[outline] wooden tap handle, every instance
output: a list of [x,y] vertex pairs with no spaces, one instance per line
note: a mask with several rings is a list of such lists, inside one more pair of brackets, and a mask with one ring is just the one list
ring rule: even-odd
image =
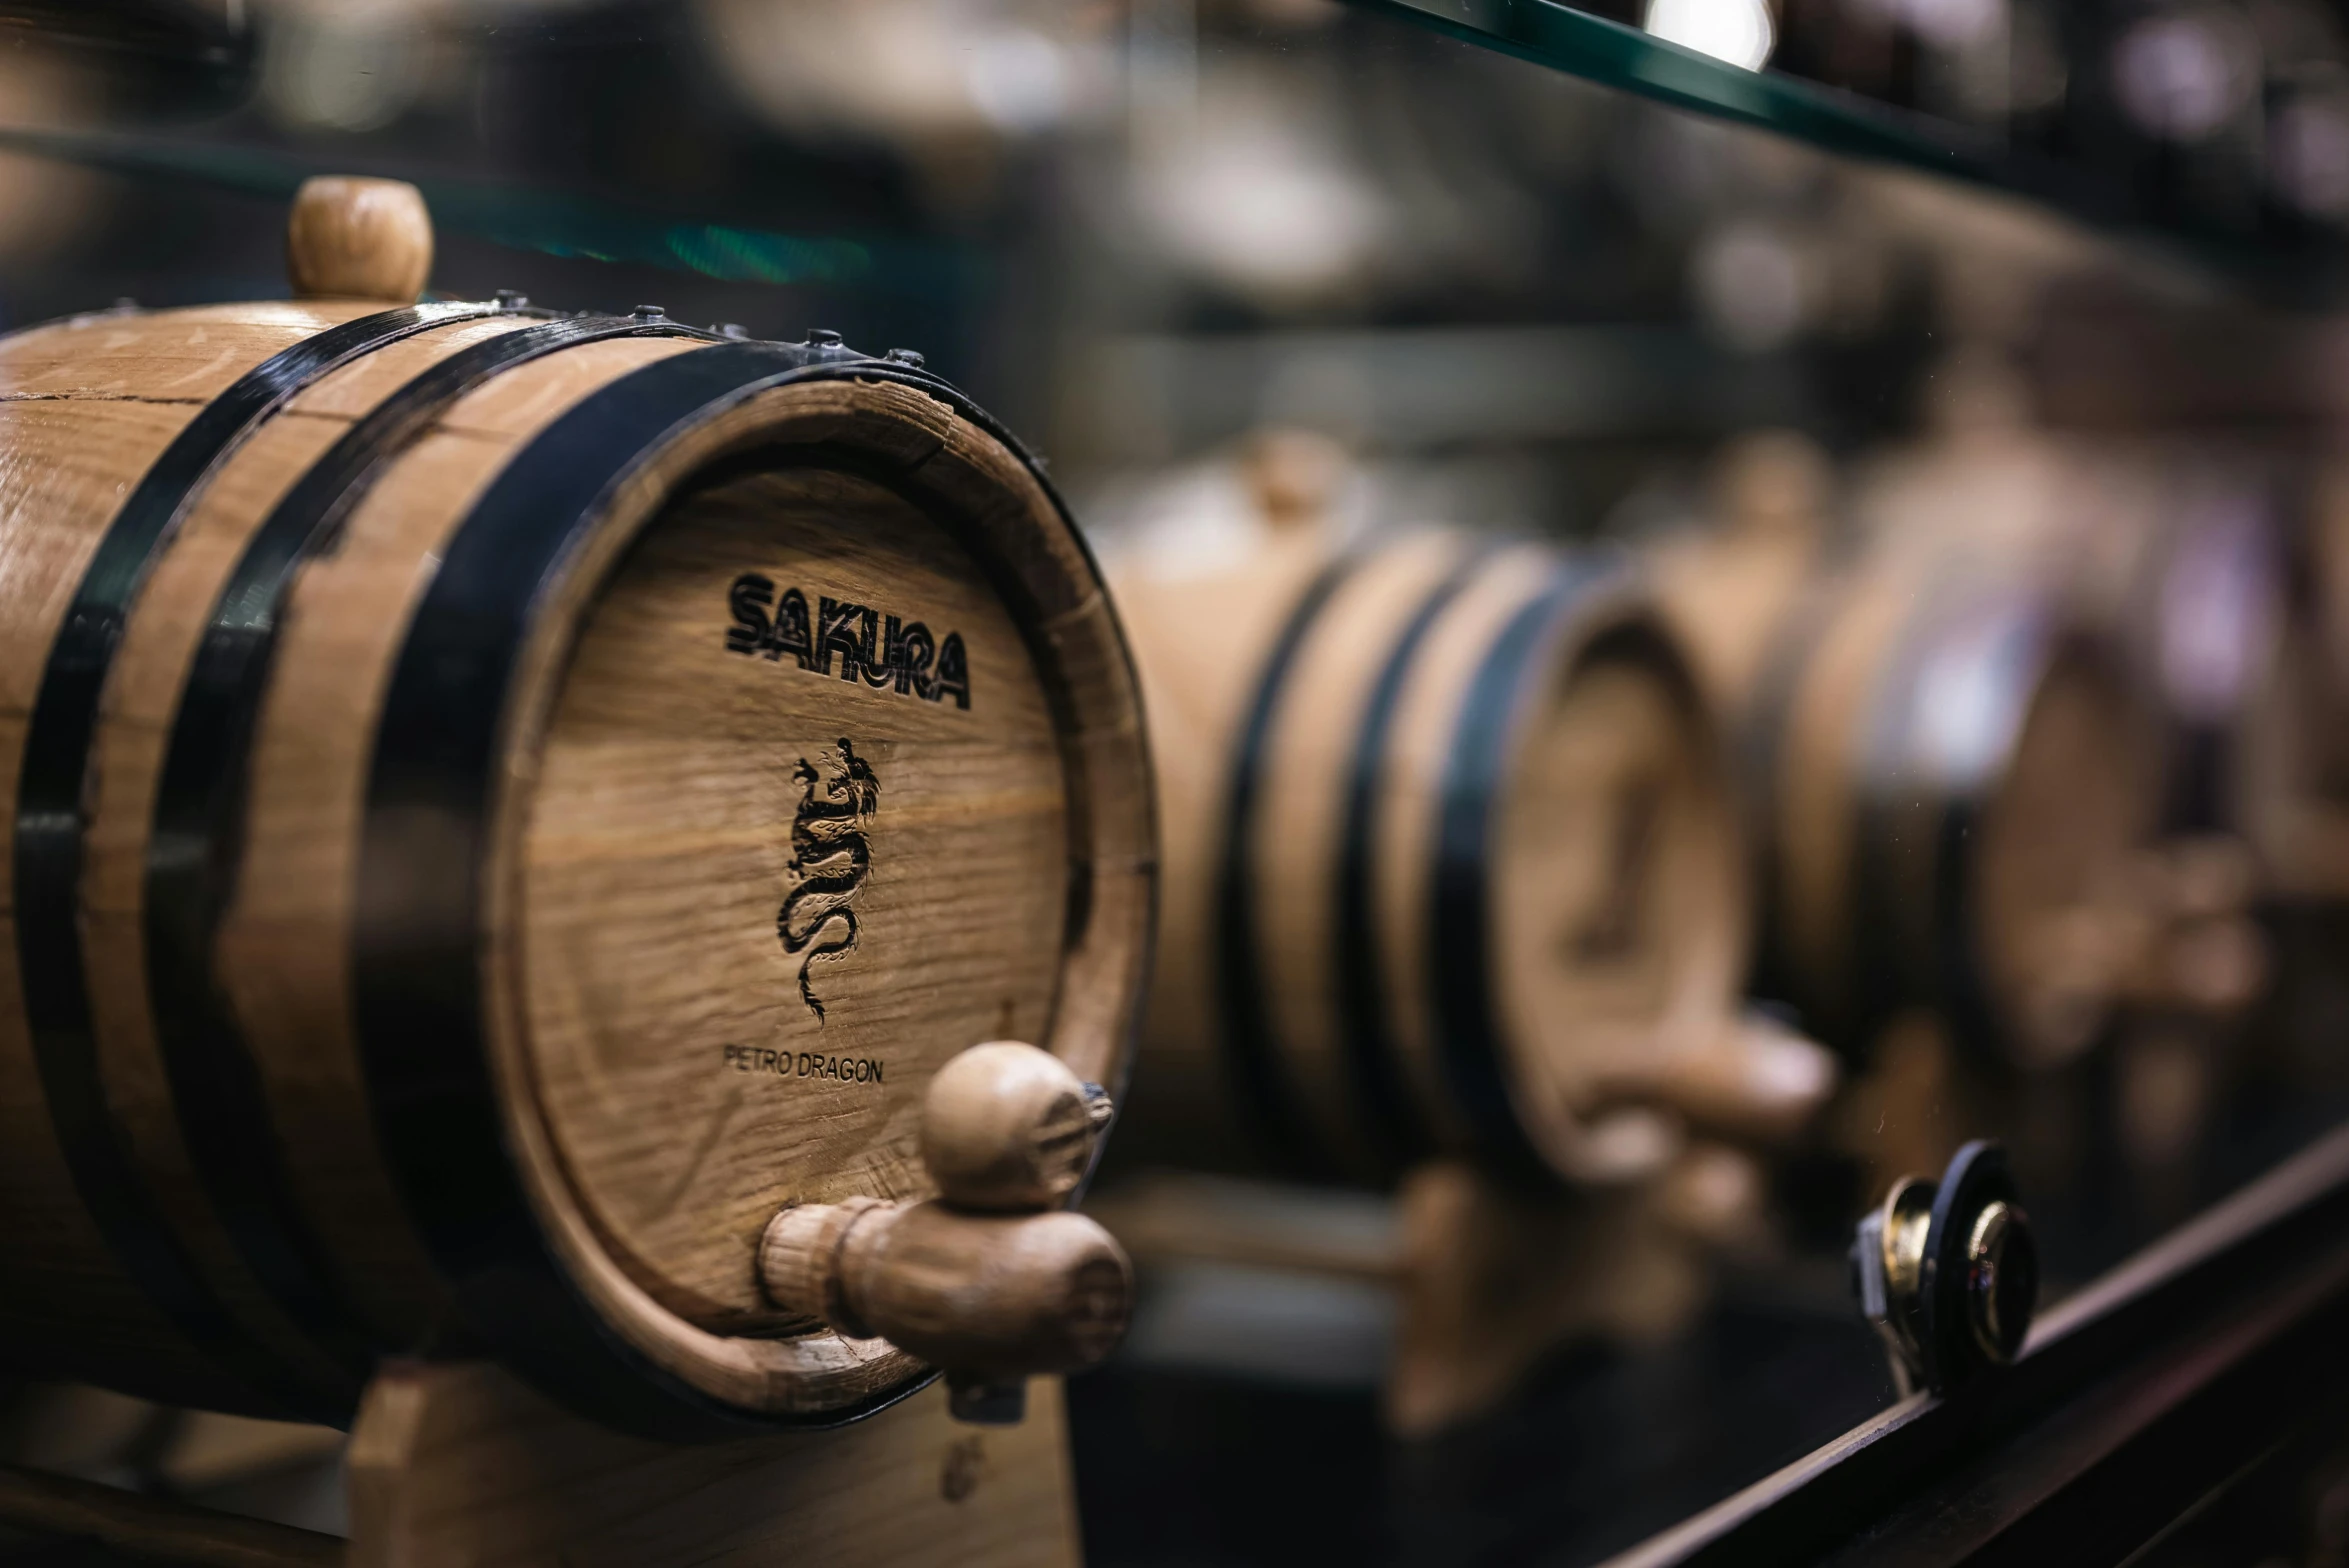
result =
[[897,1206],[867,1198],[836,1205],[803,1205],[784,1210],[767,1227],[757,1259],[762,1285],[772,1302],[790,1312],[819,1318],[849,1337],[882,1337],[931,1364],[964,1377],[996,1382],[1037,1374],[1073,1372],[1101,1361],[1123,1336],[1134,1292],[1130,1262],[1114,1239],[1090,1218],[1064,1211],[1019,1215],[965,1213],[936,1202]]
[[1721,1019],[1716,1026],[1681,1035],[1596,1077],[1589,1092],[1593,1106],[1639,1103],[1663,1105],[1703,1128],[1746,1142],[1782,1142],[1797,1136],[1821,1110],[1837,1084],[1836,1061],[1823,1047],[1759,1014]]
[[990,1212],[1017,1212],[1056,1207],[1076,1189],[1091,1159],[1095,1133],[1112,1111],[1107,1095],[1048,1052],[1020,1042],[998,1041],[972,1046],[948,1062],[932,1080],[922,1109],[921,1153],[943,1201],[958,1208]]
[[433,229],[423,197],[415,186],[395,180],[321,175],[305,181],[296,194],[287,230],[287,262],[292,291],[300,298],[355,298],[413,303],[429,278],[434,249]]

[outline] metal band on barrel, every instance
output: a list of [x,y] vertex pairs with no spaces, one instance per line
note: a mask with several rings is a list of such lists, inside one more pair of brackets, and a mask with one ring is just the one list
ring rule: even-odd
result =
[[1538,655],[1555,647],[1556,629],[1580,599],[1610,575],[1605,567],[1572,559],[1560,566],[1554,582],[1518,609],[1505,624],[1474,673],[1460,707],[1439,792],[1435,862],[1427,932],[1431,966],[1452,980],[1430,997],[1438,1061],[1453,1100],[1475,1128],[1482,1144],[1504,1170],[1537,1181],[1554,1181],[1549,1163],[1527,1134],[1516,1111],[1495,1004],[1490,888],[1492,820],[1515,747],[1530,682],[1548,671]]
[[1803,1027],[1840,1054],[1854,1052],[1848,1005],[1822,993],[1788,948],[1782,906],[1789,896],[1781,818],[1785,808],[1784,770],[1790,729],[1813,661],[1836,624],[1835,602],[1844,580],[1832,578],[1809,589],[1771,641],[1749,708],[1731,741],[1746,811],[1744,824],[1752,858],[1755,953],[1752,968],[1754,992],[1797,1008]]
[[1428,1152],[1434,1144],[1427,1118],[1412,1101],[1396,1042],[1388,1025],[1375,918],[1375,846],[1380,783],[1404,687],[1421,647],[1440,617],[1501,546],[1492,541],[1467,550],[1417,608],[1396,639],[1374,681],[1353,746],[1346,778],[1333,906],[1339,1033],[1350,1081],[1382,1160],[1395,1169]]
[[104,687],[130,611],[144,580],[206,484],[233,452],[287,401],[331,371],[378,349],[446,323],[498,313],[499,304],[419,305],[360,317],[306,338],[253,367],[197,414],[144,473],[94,551],[45,665],[25,741],[13,827],[17,945],[26,1014],[49,1114],[81,1201],[127,1275],[189,1341],[233,1376],[293,1414],[342,1416],[356,1399],[356,1385],[321,1390],[252,1337],[230,1314],[158,1207],[112,1115],[96,1051],[78,915],[90,749]]
[[350,1299],[295,1194],[260,1070],[213,966],[221,927],[233,900],[243,838],[251,756],[288,594],[303,563],[329,550],[376,480],[452,403],[506,370],[582,344],[621,337],[712,337],[672,323],[611,316],[544,321],[465,346],[415,375],[359,420],[301,476],[252,536],[213,604],[169,734],[148,844],[143,905],[147,980],[161,1051],[192,1164],[242,1257],[290,1320],[358,1379],[368,1375],[379,1344],[363,1309]]
[[1326,1172],[1333,1158],[1313,1130],[1271,1036],[1257,925],[1253,848],[1266,752],[1285,687],[1304,641],[1332,596],[1353,572],[1357,559],[1349,554],[1329,562],[1312,579],[1291,610],[1265,660],[1241,728],[1240,740],[1226,788],[1223,835],[1214,888],[1212,948],[1223,1058],[1239,1113],[1266,1154],[1305,1173]]
[[968,401],[936,378],[834,349],[766,343],[720,343],[642,367],[591,394],[516,452],[450,537],[395,662],[368,775],[352,939],[354,1014],[375,1131],[398,1191],[469,1326],[490,1338],[506,1362],[549,1395],[612,1424],[655,1437],[689,1439],[775,1428],[837,1425],[874,1412],[923,1385],[922,1377],[823,1415],[756,1415],[709,1398],[623,1340],[582,1294],[544,1234],[508,1149],[485,1031],[483,866],[490,860],[509,690],[545,592],[562,580],[627,480],[676,433],[785,383],[846,378],[907,384],[992,431]]

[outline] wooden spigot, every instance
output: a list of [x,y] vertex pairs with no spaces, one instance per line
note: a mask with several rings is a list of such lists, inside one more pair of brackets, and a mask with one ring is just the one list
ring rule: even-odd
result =
[[435,240],[426,203],[415,186],[395,180],[341,176],[319,176],[306,180],[296,194],[287,229],[287,274],[298,298],[354,298],[410,304],[417,300],[430,275]]
[[1798,1137],[1824,1107],[1837,1084],[1838,1066],[1829,1051],[1761,1013],[1682,1020],[1642,1037],[1615,1062],[1594,1073],[1583,1091],[1583,1111],[1593,1114],[1627,1105],[1661,1105],[1704,1130],[1747,1143],[1784,1143]]
[[2259,998],[2272,967],[2268,944],[2251,912],[2258,891],[2256,868],[2246,845],[2225,836],[2168,839],[2133,853],[2077,902],[2041,916],[2028,947],[2035,964],[2020,986],[2024,1016],[2037,1020],[2042,1060],[2066,1060],[2092,1043],[2104,1017],[2117,1006],[2217,1023],[2237,1017]]
[[997,1424],[1021,1419],[1027,1376],[1080,1370],[1105,1358],[1125,1331],[1133,1294],[1131,1265],[1115,1240],[1091,1219],[1055,1207],[1074,1191],[1091,1159],[1095,1132],[1111,1113],[1108,1097],[1043,1050],[1015,1042],[991,1042],[961,1052],[933,1080],[923,1106],[920,1149],[940,1197],[911,1205],[870,1198],[785,1208],[767,1225],[757,1257],[762,1290],[777,1307],[820,1319],[849,1337],[881,1337],[947,1372],[953,1411],[963,1419]]

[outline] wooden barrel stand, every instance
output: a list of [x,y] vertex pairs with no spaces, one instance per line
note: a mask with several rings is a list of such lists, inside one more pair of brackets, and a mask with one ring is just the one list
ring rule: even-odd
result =
[[0,1533],[24,1531],[66,1547],[80,1541],[147,1562],[202,1568],[685,1568],[692,1564],[757,1566],[782,1559],[909,1568],[1074,1568],[1081,1560],[1062,1402],[1057,1380],[1039,1380],[1028,1420],[1015,1428],[977,1429],[953,1420],[937,1387],[848,1430],[681,1446],[636,1440],[574,1417],[487,1362],[410,1362],[388,1368],[372,1381],[340,1458],[350,1534],[332,1535],[14,1466],[0,1466]]

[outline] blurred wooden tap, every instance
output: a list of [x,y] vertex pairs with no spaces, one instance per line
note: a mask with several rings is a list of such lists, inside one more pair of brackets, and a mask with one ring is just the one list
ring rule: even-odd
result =
[[2214,834],[2168,841],[2144,851],[2132,869],[2128,898],[2137,915],[2133,925],[2136,942],[2120,986],[2124,1000],[2140,1007],[2224,1016],[2251,1006],[2264,988],[2269,969],[2266,943],[2251,913],[2259,878],[2249,846],[2230,836]]
[[1665,1027],[1625,1052],[1623,1061],[1594,1080],[1586,1110],[1628,1103],[1654,1104],[1676,1113],[1700,1128],[1748,1142],[1779,1143],[1799,1135],[1824,1108],[1839,1079],[1835,1059],[1826,1049],[1760,1012],[1715,1017],[1683,1028]]

